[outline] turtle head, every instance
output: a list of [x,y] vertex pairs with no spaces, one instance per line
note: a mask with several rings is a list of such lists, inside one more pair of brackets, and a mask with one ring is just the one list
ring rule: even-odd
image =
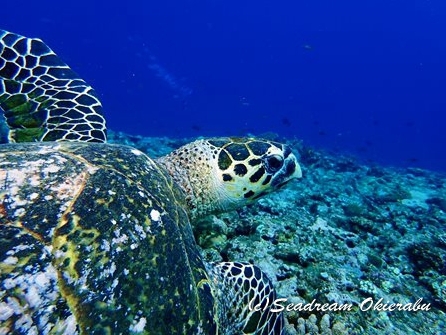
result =
[[251,138],[211,138],[213,139],[200,140],[190,143],[159,159],[159,163],[164,166],[185,192],[190,214],[192,219],[210,214],[238,208],[253,202],[263,195],[278,189],[290,181],[302,176],[301,170],[296,158],[288,146],[273,141]]

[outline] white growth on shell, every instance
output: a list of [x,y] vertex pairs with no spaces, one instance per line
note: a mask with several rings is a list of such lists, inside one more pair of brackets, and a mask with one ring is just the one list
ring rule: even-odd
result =
[[55,192],[57,199],[62,200],[68,199],[67,205],[68,205],[84,182],[86,176],[82,173],[78,175],[73,175],[67,176],[63,182],[55,186],[50,187],[51,191]]
[[119,245],[121,244],[125,244],[129,239],[127,235],[126,234],[122,234],[121,236],[121,232],[119,228],[114,231],[115,237],[112,239],[111,244],[113,246],[117,244],[118,244],[118,246],[113,249],[117,252],[121,252],[122,250],[122,249]]
[[24,208],[19,208],[14,212],[14,216],[16,217],[20,217],[23,216],[26,212]]
[[138,333],[143,332],[147,321],[145,317],[141,317],[138,322],[134,321],[134,324],[129,327],[129,329],[131,332],[135,332]]
[[50,165],[46,167],[41,171],[46,174],[52,173],[55,173],[59,171],[60,169],[61,168],[57,165]]
[[145,232],[143,227],[141,225],[135,224],[135,226],[134,226],[137,233],[139,234],[140,238],[144,240],[147,236],[146,232]]
[[21,244],[14,246],[14,247],[6,252],[6,255],[15,255],[17,252],[29,249],[29,248],[33,248],[29,245],[26,245]]
[[94,174],[98,169],[99,171],[99,168],[94,166],[87,165],[87,172],[90,174]]
[[154,209],[152,209],[150,213],[150,216],[152,220],[156,222],[160,220],[160,212]]
[[16,321],[20,323],[23,321],[24,329],[30,330],[30,328],[33,323],[31,319],[27,320],[25,314],[23,316],[24,308],[39,309],[50,314],[51,310],[52,302],[57,299],[59,294],[57,290],[57,272],[53,266],[50,263],[47,267],[36,272],[32,273],[25,273],[21,274],[17,273],[13,277],[7,278],[3,281],[3,288],[7,290],[15,290],[23,296],[26,305],[22,306],[13,298],[9,298],[0,304],[0,319],[7,320],[10,316],[10,310],[12,310],[14,314],[21,315],[21,320]]
[[0,321],[4,321],[10,318],[14,313],[14,309],[3,302],[0,302]]
[[144,154],[140,151],[136,149],[132,149],[131,151],[134,155],[139,156]]
[[28,179],[31,186],[35,187],[39,185],[40,181],[40,176],[37,174],[30,176]]
[[53,144],[55,145],[47,146],[43,146],[39,149],[38,153],[43,155],[49,153],[53,153],[51,152],[56,151],[60,149],[60,144]]
[[64,334],[78,334],[77,330],[76,332],[77,323],[74,315],[70,315],[65,321]]
[[104,268],[100,275],[101,278],[106,278],[113,275],[116,270],[116,266],[115,262],[111,262],[110,267],[106,268]]
[[9,265],[13,265],[17,263],[18,262],[18,258],[13,256],[10,256],[3,260],[3,263]]
[[110,243],[106,240],[104,239],[102,244],[101,246],[102,250],[104,250],[108,252],[109,250],[110,252]]

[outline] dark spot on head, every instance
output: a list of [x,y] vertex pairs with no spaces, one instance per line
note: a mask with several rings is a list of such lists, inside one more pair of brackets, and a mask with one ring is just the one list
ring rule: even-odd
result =
[[259,168],[250,178],[250,181],[254,183],[258,181],[264,174],[265,173],[265,169],[263,167]]
[[243,177],[247,172],[247,169],[245,165],[243,164],[237,164],[236,166],[235,164],[234,170],[235,174]]
[[261,163],[261,159],[257,159],[259,158],[255,159],[248,160],[250,161],[248,162],[250,166],[255,166],[260,164]]
[[226,170],[231,165],[232,161],[228,154],[227,154],[225,150],[221,150],[221,151],[218,158],[218,165],[221,170]]
[[244,194],[244,198],[248,198],[252,197],[255,193],[251,190],[249,191]]
[[267,152],[270,147],[270,146],[268,143],[259,141],[256,141],[248,143],[248,146],[253,153],[254,154],[258,156],[262,156],[263,155]]
[[270,181],[272,177],[272,175],[267,175],[267,176],[263,182],[262,181],[262,185],[267,185]]
[[225,173],[224,175],[223,173],[223,181],[230,181],[234,179],[232,178],[231,175]]
[[226,147],[226,149],[233,158],[235,160],[240,161],[244,160],[248,158],[250,154],[248,150],[244,144],[240,144],[232,143]]

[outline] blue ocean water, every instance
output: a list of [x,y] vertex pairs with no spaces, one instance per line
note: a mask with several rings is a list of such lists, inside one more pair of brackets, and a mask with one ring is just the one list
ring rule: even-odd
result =
[[109,128],[149,136],[199,136],[260,134],[266,132],[302,139],[305,144],[359,156],[366,160],[394,166],[411,166],[446,171],[445,91],[446,79],[446,2],[442,0],[290,1],[217,0],[199,1],[123,1],[96,2],[81,0],[75,2],[29,1],[9,1],[2,4],[1,27],[30,37],[40,37],[76,71],[97,90],[104,105]]

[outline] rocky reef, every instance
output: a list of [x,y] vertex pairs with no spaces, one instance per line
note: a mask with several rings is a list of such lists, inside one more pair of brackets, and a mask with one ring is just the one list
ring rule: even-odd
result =
[[[397,169],[360,163],[350,157],[314,150],[297,141],[289,141],[290,145],[299,153],[304,176],[301,180],[291,183],[284,189],[260,199],[257,203],[237,211],[209,217],[197,223],[194,228],[196,239],[201,248],[205,259],[210,261],[235,260],[252,262],[262,268],[274,282],[280,297],[285,299],[283,306],[292,305],[294,310],[286,311],[287,334],[446,334],[446,175],[415,168]],[[147,138],[111,132],[110,141],[134,146],[154,157],[163,155],[192,139]],[[390,307],[406,306],[406,310],[384,310]],[[335,310],[340,306],[350,307],[349,310]],[[316,308],[323,305],[329,308]]]

